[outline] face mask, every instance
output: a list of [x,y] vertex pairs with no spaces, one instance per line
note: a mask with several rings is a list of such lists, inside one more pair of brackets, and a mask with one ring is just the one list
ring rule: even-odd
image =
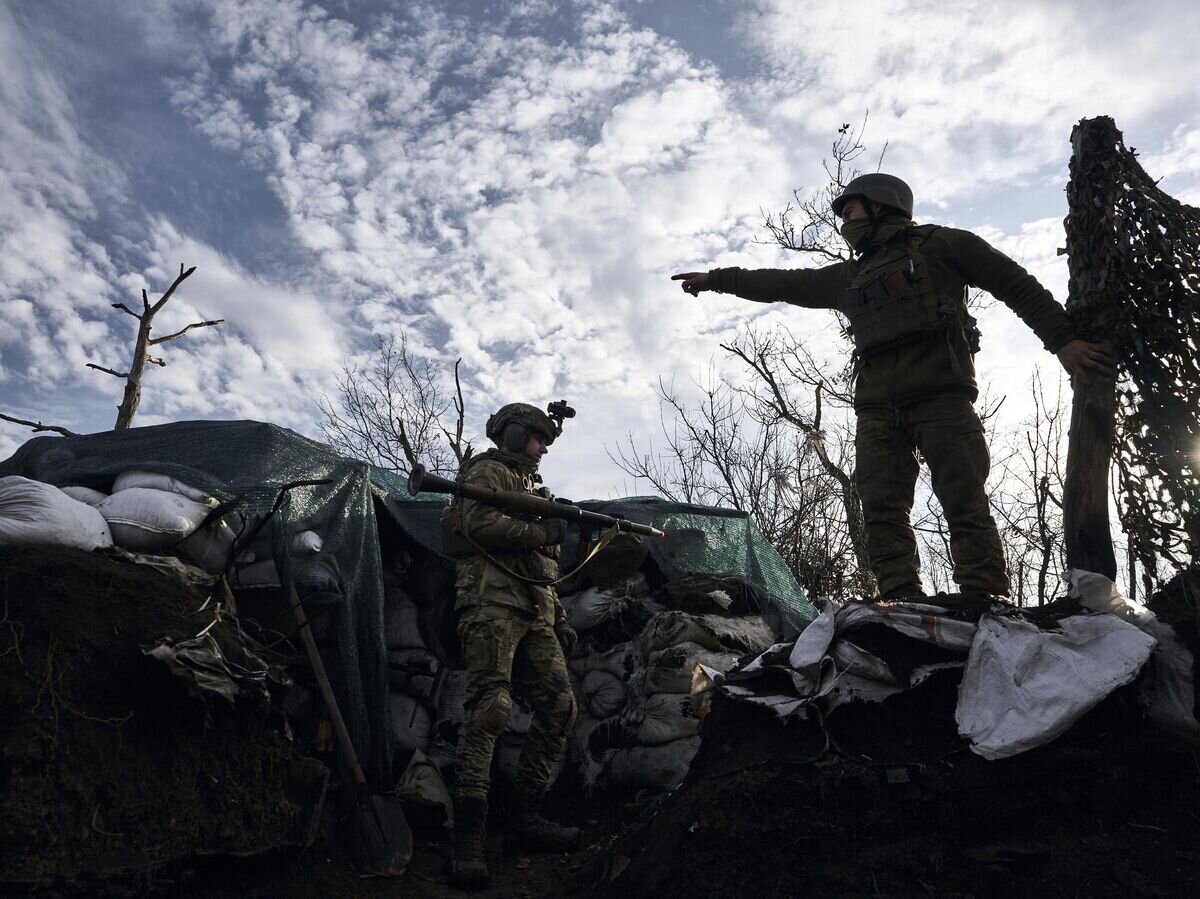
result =
[[852,250],[861,251],[860,245],[874,229],[875,225],[869,219],[856,219],[843,222],[840,227],[839,231]]

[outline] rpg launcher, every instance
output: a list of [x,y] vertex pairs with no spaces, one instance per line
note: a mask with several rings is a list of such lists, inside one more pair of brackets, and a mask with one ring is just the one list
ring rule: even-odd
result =
[[409,474],[408,489],[411,495],[423,492],[449,494],[478,501],[509,512],[546,518],[557,518],[578,523],[587,531],[616,527],[619,531],[654,537],[666,537],[665,532],[651,526],[583,509],[578,506],[559,500],[553,500],[517,491],[504,491],[482,486],[462,483],[428,473],[422,465],[416,463]]

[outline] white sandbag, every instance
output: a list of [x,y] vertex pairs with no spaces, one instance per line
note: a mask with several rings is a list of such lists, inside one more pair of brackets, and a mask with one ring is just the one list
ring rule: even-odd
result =
[[174,493],[211,508],[218,506],[218,501],[208,493],[169,476],[146,471],[126,471],[116,477],[112,490],[114,494],[125,490],[143,488]]
[[65,494],[78,501],[94,507],[109,495],[88,487],[71,485],[59,488]]
[[737,653],[715,652],[695,643],[685,642],[664,649],[652,652],[642,680],[642,689],[645,694],[672,693],[690,693],[695,665],[702,664],[723,673],[731,669],[740,658]]
[[573,652],[567,660],[568,666],[573,673],[582,678],[591,670],[601,670],[623,680],[632,672],[634,661],[631,655],[628,643],[620,643],[603,652]]
[[217,574],[223,572],[227,566],[236,536],[234,529],[223,518],[199,528],[178,543],[177,548],[181,556],[209,573]]
[[636,707],[628,708],[622,717],[622,722],[632,730],[638,743],[644,745],[658,745],[697,735],[700,722],[693,714],[690,699],[687,694],[671,694],[662,693],[647,696],[644,703]]
[[624,682],[606,671],[594,670],[587,673],[582,682],[582,691],[585,697],[588,710],[592,717],[602,719],[617,714],[625,706],[626,692]]
[[320,553],[323,549],[323,538],[317,532],[310,530],[304,530],[294,535],[291,541],[291,548],[292,552],[297,554],[308,553]]
[[142,551],[154,551],[172,547],[195,530],[212,510],[207,506],[174,492],[142,487],[132,487],[112,494],[96,507],[108,522],[115,544],[128,549]]
[[419,614],[417,605],[405,594],[399,591],[389,591],[385,597],[384,613],[385,625],[385,645],[390,649],[417,648],[426,648],[419,627]]
[[420,700],[402,693],[393,692],[391,696],[391,710],[393,741],[393,747],[398,750],[405,751],[416,749],[427,751],[430,747],[433,725],[433,717],[428,707]]
[[109,526],[100,512],[89,505],[72,498],[56,487],[18,476],[0,477],[0,545],[60,545],[90,550],[112,546],[113,540]]
[[605,768],[605,781],[614,786],[629,790],[647,788],[665,790],[675,789],[684,780],[690,765],[700,746],[700,736],[694,736],[655,746],[639,746],[619,750],[610,757]]

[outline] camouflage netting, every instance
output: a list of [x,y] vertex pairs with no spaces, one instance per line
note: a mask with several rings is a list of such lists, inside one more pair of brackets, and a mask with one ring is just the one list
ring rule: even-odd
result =
[[1200,344],[1200,209],[1180,203],[1163,192],[1141,166],[1110,117],[1082,120],[1074,131],[1067,227],[1072,286],[1069,308],[1075,320],[1086,325],[1093,338],[1115,342],[1120,361],[1115,430],[1115,453],[1120,493],[1120,520],[1137,558],[1152,572],[1161,558],[1176,566],[1192,563],[1200,536]]
[[[737,577],[753,589],[766,619],[779,634],[794,636],[816,617],[817,612],[777,552],[759,532],[746,513],[733,510],[669,502],[653,497],[637,497],[606,501],[584,501],[579,504],[588,510],[652,525],[668,533],[663,539],[646,538],[650,557],[667,581],[689,573]],[[428,494],[409,499],[403,479],[377,469],[373,475],[377,487],[387,494],[385,506],[402,528],[427,550],[441,554],[440,516],[447,497]],[[579,529],[571,527],[562,551],[568,565],[576,556]]]
[[333,648],[329,673],[340,690],[339,704],[369,778],[378,784],[391,783],[391,731],[387,661],[383,641],[383,591],[379,547],[369,466],[336,455],[327,447],[278,426],[250,421],[199,421],[130,429],[69,438],[41,437],[31,439],[0,465],[0,476],[19,475],[59,486],[80,485],[108,492],[116,476],[129,469],[167,474],[231,504],[249,522],[260,521],[275,508],[284,486],[300,481],[326,482],[291,489],[271,522],[278,566],[287,577],[288,559],[282,549],[288,536],[310,528],[322,534],[324,552],[336,568],[337,589],[328,589],[313,599],[333,604],[328,614]]

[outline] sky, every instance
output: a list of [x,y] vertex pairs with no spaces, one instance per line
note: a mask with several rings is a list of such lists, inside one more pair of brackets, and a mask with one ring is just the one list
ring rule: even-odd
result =
[[[1200,206],[1200,63],[1183,35],[1200,33],[1200,4],[1041,1],[808,3],[801,0],[394,2],[387,0],[0,0],[0,412],[89,432],[111,427],[123,383],[85,364],[126,370],[136,322],[111,306],[162,292],[183,264],[198,268],[156,320],[157,335],[209,318],[226,321],[160,347],[167,367],[147,370],[138,425],[190,419],[259,418],[319,437],[319,401],[347,360],[366,360],[377,337],[405,332],[417,353],[450,366],[461,356],[469,431],[479,435],[488,413],[506,402],[566,399],[580,411],[542,465],[547,483],[576,499],[645,492],[608,459],[618,442],[661,440],[656,386],[661,378],[686,392],[711,359],[734,381],[744,376],[718,349],[742,327],[786,324],[821,356],[839,345],[833,314],[710,294],[693,299],[668,280],[672,272],[723,266],[788,267],[803,261],[764,243],[761,209],[780,209],[797,189],[816,188],[838,125],[870,115],[865,141],[916,191],[916,219],[971,229],[1020,261],[1063,301],[1068,271],[1061,257],[1070,130],[1082,116],[1111,115],[1165,190]],[[1057,365],[1011,311],[996,303],[984,312],[980,371],[1012,424],[1025,415],[1028,377],[1037,364],[1053,378]],[[0,422],[0,459],[33,435],[28,429]]]

